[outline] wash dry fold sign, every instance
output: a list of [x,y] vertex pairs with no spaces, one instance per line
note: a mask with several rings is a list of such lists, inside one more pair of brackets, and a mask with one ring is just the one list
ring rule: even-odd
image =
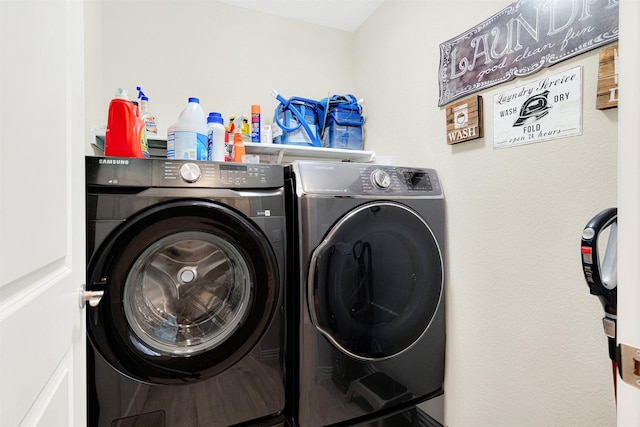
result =
[[530,75],[542,69],[618,39],[618,0],[520,0],[468,31],[440,45],[439,89],[439,106],[489,87],[511,80],[518,76]]
[[552,75],[531,83],[495,95],[493,104],[494,114],[494,148],[503,148],[578,135],[582,133],[582,67],[578,66],[563,72]]

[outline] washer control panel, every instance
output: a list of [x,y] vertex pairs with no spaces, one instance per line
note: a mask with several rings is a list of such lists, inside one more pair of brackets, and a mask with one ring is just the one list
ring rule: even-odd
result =
[[389,166],[353,163],[297,161],[291,166],[299,177],[299,181],[303,191],[310,194],[330,194],[346,196],[354,196],[385,195],[419,197],[442,197],[442,192],[436,171],[432,169],[422,168]]
[[179,173],[182,178],[185,182],[191,183],[195,182],[199,180],[202,174],[200,167],[194,163],[186,163],[181,166]]
[[165,161],[156,161],[153,178],[153,186],[163,187],[170,186],[185,186],[194,185],[199,187],[220,188],[236,187],[245,188],[268,187],[278,187],[283,185],[283,168],[277,165],[212,162],[187,162],[167,160]]
[[284,184],[284,169],[279,165],[195,161],[164,159],[139,159],[96,157],[87,157],[87,184],[92,185],[148,187],[183,187],[206,188],[281,188]]
[[389,187],[391,183],[391,178],[388,172],[380,169],[375,169],[371,174],[371,181],[375,187],[381,189],[385,189]]
[[268,187],[278,187],[282,185],[283,181],[282,167],[277,165],[270,165],[215,162],[188,162],[168,160],[156,161],[153,176],[153,186],[161,187],[182,186],[193,186],[213,188],[221,188],[236,187],[245,188]]

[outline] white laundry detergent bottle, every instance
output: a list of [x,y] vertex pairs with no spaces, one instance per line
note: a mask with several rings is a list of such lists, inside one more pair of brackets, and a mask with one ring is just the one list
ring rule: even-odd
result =
[[181,113],[176,123],[170,126],[167,133],[167,158],[174,159],[201,160],[208,160],[207,135],[207,122],[203,110],[200,105],[198,98],[189,97],[187,106]]
[[208,133],[208,140],[209,160],[213,161],[224,162],[225,160],[225,153],[226,149],[225,144],[225,134],[224,121],[221,114],[217,112],[210,112],[207,119]]

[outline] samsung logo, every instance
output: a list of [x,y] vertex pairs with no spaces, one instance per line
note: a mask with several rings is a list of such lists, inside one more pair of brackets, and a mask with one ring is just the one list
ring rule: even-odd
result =
[[129,163],[129,159],[112,159],[100,158],[99,160],[99,164],[110,165],[128,165]]

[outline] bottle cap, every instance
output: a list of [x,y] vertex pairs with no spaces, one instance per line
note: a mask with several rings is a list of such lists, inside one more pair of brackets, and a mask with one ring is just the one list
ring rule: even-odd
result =
[[193,97],[189,97],[188,99],[188,103],[189,102],[199,103],[199,98]]
[[251,108],[251,113],[254,114],[260,114],[260,105],[252,105]]
[[129,98],[126,89],[121,88],[117,88],[116,92],[115,93],[115,98],[126,99],[128,100]]
[[210,123],[217,123],[224,124],[224,122],[223,118],[221,114],[217,112],[210,112],[208,117],[207,118],[207,122]]

